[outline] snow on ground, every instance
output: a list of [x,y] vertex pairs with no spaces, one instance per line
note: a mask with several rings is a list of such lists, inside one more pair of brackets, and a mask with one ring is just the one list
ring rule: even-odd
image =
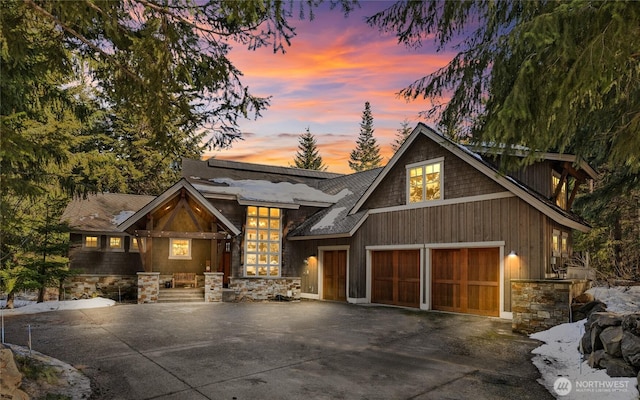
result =
[[[613,378],[608,376],[604,370],[591,368],[577,348],[585,329],[584,327],[585,319],[577,322],[563,324],[542,332],[535,333],[529,336],[545,343],[531,352],[537,355],[531,360],[541,373],[542,378],[538,381],[550,391],[556,398],[576,400],[594,400],[598,399],[634,400],[639,398],[636,378]],[[593,288],[588,291],[597,299],[607,304],[607,311],[622,313],[638,312],[640,308],[640,286],[626,288],[621,286],[612,288],[598,287]],[[571,390],[565,395],[562,384],[568,381],[558,380],[561,376],[566,378],[571,385]],[[554,389],[554,384],[558,390]]]
[[4,308],[0,311],[5,315],[11,315],[32,314],[44,312],[63,310],[73,310],[104,307],[113,306],[116,302],[113,300],[101,298],[97,298],[76,300],[64,301],[50,301],[38,303],[32,301],[18,300],[14,302],[15,309],[4,309],[7,300],[0,300],[0,308]]

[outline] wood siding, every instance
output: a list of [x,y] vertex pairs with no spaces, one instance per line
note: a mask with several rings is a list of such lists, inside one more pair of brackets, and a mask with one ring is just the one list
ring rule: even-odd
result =
[[444,157],[444,168],[443,172],[444,186],[444,199],[451,199],[496,193],[506,191],[503,187],[456,156],[448,150],[435,143],[430,139],[421,135],[413,143],[412,147],[399,159],[394,168],[390,171],[363,205],[362,209],[371,209],[402,205],[406,204],[406,193],[407,189],[405,165]]

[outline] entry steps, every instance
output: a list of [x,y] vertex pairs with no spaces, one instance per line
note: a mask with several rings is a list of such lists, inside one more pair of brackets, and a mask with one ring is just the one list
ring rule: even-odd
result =
[[158,299],[158,303],[181,302],[204,302],[204,290],[203,286],[198,288],[160,288]]

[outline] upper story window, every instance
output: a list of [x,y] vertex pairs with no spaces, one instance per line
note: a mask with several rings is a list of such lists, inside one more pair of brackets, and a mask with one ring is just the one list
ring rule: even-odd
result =
[[100,243],[99,236],[85,235],[83,238],[83,247],[84,249],[93,250],[99,250],[100,246]]
[[443,163],[444,159],[439,159],[420,164],[407,165],[407,195],[408,203],[415,203],[427,201],[440,200],[443,198],[442,193],[443,183],[442,179]]
[[251,277],[260,276],[280,276],[281,262],[281,238],[282,234],[281,219],[281,210],[276,208],[248,206],[247,211],[246,233],[245,248],[245,276]]
[[123,251],[124,249],[124,238],[119,236],[112,236],[108,237],[108,249],[112,251]]
[[169,259],[186,259],[190,260],[192,258],[191,255],[191,239],[184,239],[170,238],[170,246]]
[[[557,205],[563,209],[566,209],[567,203],[567,178],[562,183],[560,190],[555,200]],[[554,171],[552,175],[552,193],[556,193],[557,188],[561,181],[561,175]]]

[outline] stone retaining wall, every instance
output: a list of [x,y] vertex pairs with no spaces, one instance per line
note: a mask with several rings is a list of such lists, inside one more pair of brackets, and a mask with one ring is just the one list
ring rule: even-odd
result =
[[571,306],[572,300],[590,288],[592,281],[584,280],[536,280],[515,279],[511,280],[512,331],[528,334],[549,329],[554,326],[564,323],[571,322]]
[[72,276],[66,279],[63,286],[64,290],[64,299],[77,299],[99,297],[109,298],[116,301],[133,300],[137,299],[137,277],[130,275],[119,275],[82,274]]
[[299,300],[301,292],[301,278],[282,278],[230,278],[229,288],[234,290],[236,295],[236,301],[244,301],[248,300],[255,301],[280,299]]
[[222,273],[204,272],[204,292],[205,302],[222,302],[223,284],[223,278],[224,274]]
[[138,290],[137,301],[139,303],[158,303],[160,272],[137,272],[137,286]]

